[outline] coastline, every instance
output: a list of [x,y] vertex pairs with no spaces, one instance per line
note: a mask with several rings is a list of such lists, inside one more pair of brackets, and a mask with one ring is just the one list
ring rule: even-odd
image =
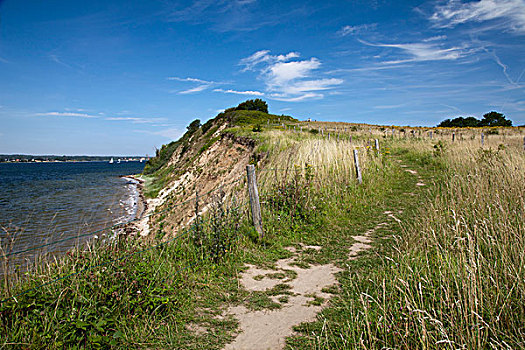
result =
[[134,175],[122,175],[121,178],[130,179],[136,182],[136,187],[138,192],[138,196],[137,200],[135,213],[133,218],[125,227],[125,232],[131,234],[137,234],[143,235],[142,231],[145,227],[143,222],[148,209],[148,202],[144,195],[144,180],[140,176]]

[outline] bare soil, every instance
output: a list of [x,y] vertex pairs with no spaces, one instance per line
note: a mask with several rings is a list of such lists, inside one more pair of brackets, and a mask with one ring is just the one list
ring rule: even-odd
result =
[[[276,261],[275,270],[259,268],[248,264],[248,270],[241,274],[241,283],[249,291],[267,291],[279,284],[286,283],[291,287],[288,291],[293,294],[288,295],[287,301],[282,303],[280,309],[272,310],[250,310],[244,305],[232,307],[226,312],[239,320],[240,326],[240,332],[234,341],[226,346],[225,349],[280,349],[284,347],[286,337],[293,334],[293,326],[303,322],[309,322],[315,320],[317,314],[326,304],[331,295],[321,291],[326,287],[333,285],[337,282],[334,274],[341,270],[332,264],[316,265],[304,269],[293,264],[297,255],[293,257]],[[285,273],[293,270],[296,276],[283,280],[270,278],[277,272]],[[303,246],[302,249],[310,249],[321,250],[320,246]],[[316,300],[322,300],[318,298],[322,298],[323,302],[319,306],[311,303]],[[288,250],[295,253],[296,249],[291,246]],[[273,297],[274,302],[279,302],[279,297]]]

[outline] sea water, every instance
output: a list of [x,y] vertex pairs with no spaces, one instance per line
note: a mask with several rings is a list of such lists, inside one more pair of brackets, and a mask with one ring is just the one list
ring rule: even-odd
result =
[[[0,238],[4,253],[16,252],[27,250],[27,252],[10,256],[12,264],[30,260],[38,254],[49,253],[58,254],[66,251],[93,238],[105,237],[109,232],[102,231],[92,235],[88,233],[108,228],[115,224],[129,221],[135,217],[139,198],[137,181],[120,176],[141,173],[145,163],[135,162],[124,162],[111,164],[107,162],[54,162],[52,163],[0,163]],[[37,249],[32,248],[57,241],[61,242]]]

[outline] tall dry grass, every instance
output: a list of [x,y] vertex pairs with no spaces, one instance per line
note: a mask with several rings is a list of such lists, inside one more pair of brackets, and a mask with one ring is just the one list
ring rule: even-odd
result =
[[[428,291],[428,298],[416,297],[413,288],[403,287],[405,298],[412,309],[421,311],[435,319],[440,331],[433,340],[438,341],[448,340],[457,346],[472,348],[518,346],[524,346],[525,316],[525,228],[525,154],[517,149],[499,150],[485,150],[462,146],[451,149],[446,156],[452,175],[447,182],[441,184],[435,200],[422,214],[422,221],[408,229],[410,239],[406,241],[407,249],[414,252],[419,258],[425,257],[422,271],[411,278],[420,280],[420,289]],[[410,261],[406,261],[406,268],[410,267]]]
[[[361,312],[370,323],[365,333],[359,336],[363,344],[407,347],[463,349],[502,348],[525,348],[525,152],[518,147],[481,148],[470,141],[456,144],[446,143],[444,152],[434,156],[443,158],[448,173],[429,191],[429,204],[420,210],[419,215],[404,227],[404,233],[398,237],[395,246],[397,253],[392,258],[388,257],[388,267],[369,278],[378,287],[377,294],[361,293],[361,301],[352,305],[356,310],[355,320],[362,320]],[[413,142],[412,152],[421,154],[430,148],[427,143]],[[350,328],[344,337],[357,338],[356,331]]]
[[368,148],[368,141],[364,139],[364,134],[353,133],[353,138],[350,142],[350,135],[332,135],[328,140],[328,136],[314,135],[307,132],[299,133],[288,132],[284,133],[278,130],[273,130],[266,133],[265,138],[265,147],[271,155],[263,166],[259,176],[264,187],[271,187],[280,182],[294,178],[296,170],[303,170],[307,166],[315,170],[315,179],[325,187],[329,184],[354,183],[356,176],[353,151],[358,149],[360,167],[364,175],[371,169],[379,166],[380,158],[378,158],[372,142]]

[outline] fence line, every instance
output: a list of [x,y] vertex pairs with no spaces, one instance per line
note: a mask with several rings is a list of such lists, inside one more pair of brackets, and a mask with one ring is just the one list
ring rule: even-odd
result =
[[[65,275],[39,285],[16,294],[0,300],[0,304],[28,293],[68,278],[81,274],[99,267],[105,266],[160,247],[166,246],[172,242],[187,235],[192,231],[196,229],[196,225],[194,222],[189,228],[185,228],[183,232],[168,240],[132,253],[125,254],[124,256],[86,267],[76,272]],[[173,209],[196,200],[206,197],[224,187],[240,182],[244,176],[243,175],[231,182],[219,186],[201,195],[198,194],[194,197],[166,208],[157,212],[155,211],[145,216],[131,220],[125,223],[120,223],[98,230],[81,235],[70,237],[19,251],[4,254],[5,258],[11,256],[34,250],[62,242],[69,240],[96,234],[100,232],[129,224]],[[259,201],[255,197],[250,195],[250,202],[254,224],[261,237],[263,237],[262,224],[262,220]],[[288,168],[278,168],[258,169],[258,171],[288,171],[292,169],[299,169],[295,166]],[[257,186],[255,176],[255,170],[252,164],[252,185]],[[175,274],[199,263],[199,260],[189,265],[176,271]],[[253,209],[258,207],[259,215],[253,215]],[[248,203],[243,204],[231,209],[238,209],[248,204]],[[248,185],[250,182],[250,173],[248,170]],[[302,170],[315,167],[309,166],[304,168],[299,168]],[[315,166],[318,167],[326,167],[326,165]],[[168,278],[166,276],[163,281]],[[361,176],[358,176],[359,181]]]
[[[184,201],[168,207],[160,211],[154,211],[148,214],[141,217],[130,220],[126,222],[114,224],[114,225],[90,232],[83,234],[69,237],[37,246],[29,248],[14,252],[3,254],[4,257],[8,257],[35,250],[39,249],[59,243],[71,240],[94,235],[98,233],[117,228],[148,218],[155,215],[161,214],[168,211],[184,205],[191,202],[197,198],[193,197]],[[201,199],[220,189],[225,186],[228,186],[240,181],[244,177],[240,175],[240,177],[233,181],[227,184],[222,185],[207,192],[199,196]]]

